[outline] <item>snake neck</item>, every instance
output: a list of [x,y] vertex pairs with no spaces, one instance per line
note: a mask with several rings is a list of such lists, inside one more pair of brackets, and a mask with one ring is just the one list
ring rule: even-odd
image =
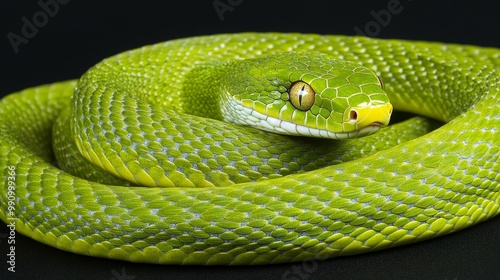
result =
[[221,111],[221,100],[227,97],[222,94],[224,92],[221,81],[227,63],[219,62],[208,62],[197,65],[186,74],[180,94],[180,101],[183,112],[190,114],[218,120],[224,120]]

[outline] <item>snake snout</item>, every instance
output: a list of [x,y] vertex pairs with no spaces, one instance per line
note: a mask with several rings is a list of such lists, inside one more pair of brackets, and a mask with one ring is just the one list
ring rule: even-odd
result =
[[374,105],[372,104],[364,106],[354,107],[346,111],[345,121],[355,124],[357,130],[370,126],[381,126],[379,127],[388,126],[392,112],[393,106],[389,103],[379,105]]

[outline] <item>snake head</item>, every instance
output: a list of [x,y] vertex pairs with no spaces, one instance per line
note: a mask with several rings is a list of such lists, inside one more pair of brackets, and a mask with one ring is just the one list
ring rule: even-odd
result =
[[345,139],[365,136],[371,134],[388,125],[392,111],[392,106],[379,77],[371,70],[356,63],[336,59],[317,53],[285,52],[254,59],[238,61],[229,66],[224,79],[227,86],[223,93],[227,96],[221,99],[221,107],[224,120],[238,124],[247,125],[263,130],[283,134],[338,139]]

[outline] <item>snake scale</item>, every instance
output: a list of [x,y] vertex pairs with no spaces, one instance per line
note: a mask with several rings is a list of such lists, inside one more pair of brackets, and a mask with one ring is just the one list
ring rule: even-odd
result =
[[[45,244],[74,253],[137,262],[168,264],[237,265],[279,263],[363,253],[424,240],[460,230],[498,214],[500,201],[500,73],[500,50],[492,48],[437,43],[307,34],[244,33],[178,39],[126,52],[102,61],[76,81],[68,81],[27,89],[0,100],[0,166],[2,170],[0,194],[0,218],[6,222],[14,219],[17,231]],[[395,110],[415,113],[443,122],[440,127],[430,132],[411,132],[408,128],[426,126],[426,119],[416,118],[386,127],[371,136],[343,141],[282,135],[291,129],[279,119],[348,131],[352,134],[337,134],[295,126],[296,130],[314,136],[353,137],[359,131],[351,121],[372,116],[362,110],[338,112],[338,106],[353,108],[362,103],[369,109],[387,102],[387,96]],[[327,101],[325,88],[345,86],[336,84],[345,69],[352,72],[343,82],[368,94],[353,98],[345,96],[342,102]],[[279,133],[260,131],[240,124],[263,123],[282,123]],[[370,134],[385,124],[378,123],[359,135]],[[220,99],[229,92],[239,92],[234,99]],[[256,107],[252,111],[241,107],[245,102]],[[233,125],[219,120],[229,118],[235,120]],[[226,105],[235,106],[237,110],[225,111]],[[261,93],[266,96],[258,102],[254,99]]]

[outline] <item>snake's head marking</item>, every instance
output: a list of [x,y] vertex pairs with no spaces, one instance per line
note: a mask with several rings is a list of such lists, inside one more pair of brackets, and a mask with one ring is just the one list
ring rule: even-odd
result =
[[384,126],[388,125],[392,111],[392,107],[381,80],[373,71],[356,63],[339,60],[317,53],[290,53],[277,54],[255,59],[234,62],[229,66],[224,78],[226,84],[225,93],[227,97],[221,99],[222,116],[227,121],[239,124],[248,125],[264,130],[282,134],[338,139],[361,137],[374,133]]

